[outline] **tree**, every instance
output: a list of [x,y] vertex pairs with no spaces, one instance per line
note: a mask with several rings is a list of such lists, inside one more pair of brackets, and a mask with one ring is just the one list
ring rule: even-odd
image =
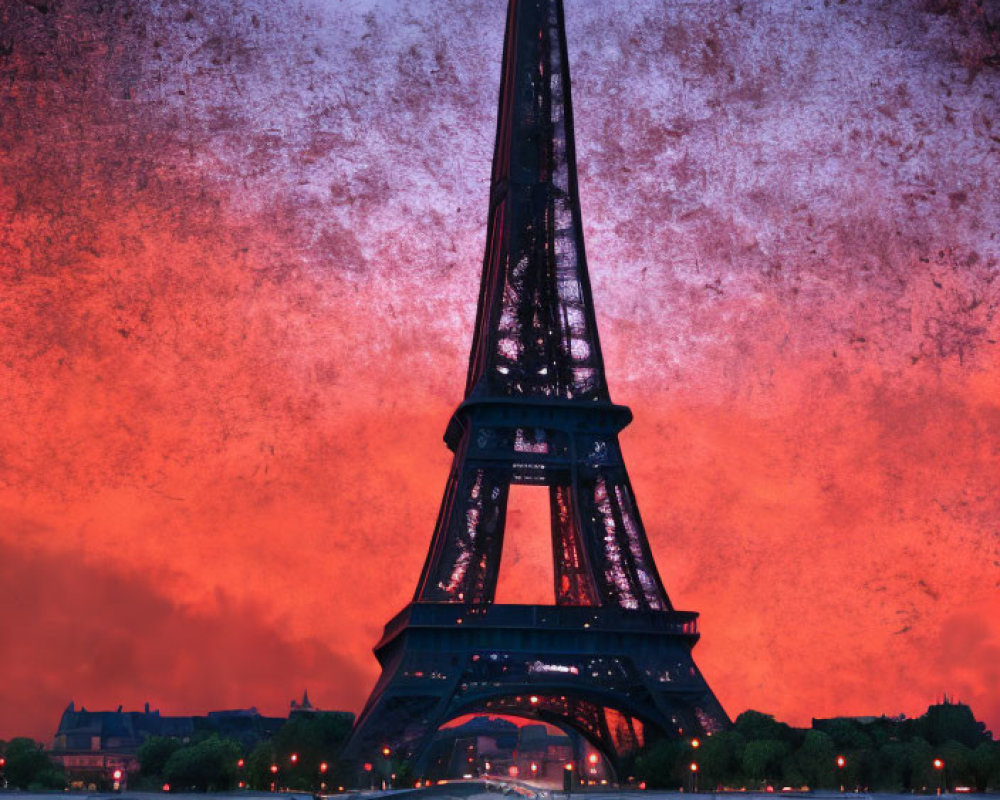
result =
[[161,779],[164,775],[164,768],[169,759],[183,745],[177,739],[168,737],[150,737],[138,748],[138,754],[141,775],[148,778]]
[[293,715],[277,732],[271,742],[269,751],[274,763],[279,766],[281,785],[290,788],[309,791],[315,790],[322,778],[319,768],[322,763],[328,764],[328,775],[336,771],[337,760],[351,732],[353,724],[353,715],[334,712],[317,712],[313,714]]
[[163,769],[163,778],[173,786],[181,789],[192,788],[203,791],[219,790],[232,788],[236,780],[240,750],[239,744],[233,740],[221,738],[214,734],[197,743],[180,747],[167,759]]
[[659,740],[647,746],[641,754],[636,758],[635,772],[638,779],[645,782],[649,788],[676,788],[682,785],[683,779],[679,774],[682,756],[686,751],[685,745],[678,741]]
[[41,746],[29,738],[19,737],[11,740],[4,750],[5,765],[4,770],[9,785],[15,788],[36,791],[42,789],[64,789],[66,784],[65,776],[61,769],[51,762],[47,755],[42,751]]
[[795,755],[796,764],[805,784],[813,788],[831,788],[840,784],[836,773],[836,752],[834,743],[831,737],[819,730],[810,730],[805,733],[802,744]]
[[767,714],[753,710],[747,710],[740,714],[735,721],[733,730],[743,736],[747,742],[766,740],[783,741],[791,744],[795,742],[796,735],[793,729],[785,723],[776,721],[773,715]]
[[861,750],[870,749],[873,745],[872,737],[866,732],[862,724],[853,719],[843,718],[837,718],[832,721],[825,731],[832,739],[837,749],[844,750]]
[[702,787],[707,790],[712,787],[725,785],[733,782],[739,773],[746,742],[742,735],[733,731],[725,731],[703,739],[694,759],[699,763]]
[[786,742],[774,739],[764,740],[748,741],[744,750],[742,761],[743,770],[750,782],[770,782],[783,777],[783,761],[791,752],[791,746]]
[[983,792],[990,788],[996,789],[1000,784],[1000,743],[983,742],[972,752],[969,761],[974,779],[974,786],[977,792]]
[[896,792],[913,790],[911,748],[909,743],[889,741],[879,749],[878,758],[878,776],[874,787],[880,790]]
[[963,785],[968,786],[976,782],[971,762],[973,751],[964,745],[956,741],[948,741],[938,748],[939,756],[944,762],[944,779],[947,786]]

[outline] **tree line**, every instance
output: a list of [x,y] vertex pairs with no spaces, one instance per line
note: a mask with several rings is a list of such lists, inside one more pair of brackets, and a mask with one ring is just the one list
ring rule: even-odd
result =
[[239,788],[267,790],[273,787],[312,791],[345,785],[346,776],[338,757],[351,732],[352,719],[349,715],[317,713],[313,715],[296,715],[283,725],[270,740],[260,742],[250,750],[244,749],[238,741],[213,734],[185,743],[166,737],[152,737],[141,745],[138,752],[140,764],[139,784],[149,789],[166,783],[174,790],[218,791]]
[[[949,703],[932,706],[924,716],[913,720],[886,718],[865,722],[846,717],[817,722],[812,729],[795,729],[759,711],[744,711],[731,729],[695,740],[651,741],[636,756],[629,775],[649,788],[693,789],[790,787],[798,788],[918,792],[967,786],[976,791],[1000,790],[1000,746],[966,705]],[[160,789],[164,783],[174,790],[217,791],[240,788],[267,790],[273,787],[310,791],[350,786],[354,778],[338,758],[352,730],[348,714],[293,715],[270,739],[249,747],[217,733],[204,733],[189,741],[153,736],[139,747],[140,773],[130,788]],[[66,775],[32,739],[18,738],[0,744],[0,785],[29,790],[66,788]],[[381,766],[394,775],[396,786],[412,785],[413,776],[407,763],[394,759]]]
[[960,785],[979,791],[1000,788],[1000,742],[994,742],[983,723],[976,721],[968,705],[948,703],[931,707],[925,715],[913,720],[885,718],[864,722],[847,717],[818,722],[812,729],[796,729],[763,713],[750,710],[740,715],[730,730],[698,739],[652,742],[638,755],[634,767],[635,776],[650,788],[675,788],[711,790],[718,788],[803,788],[911,792],[951,790]]

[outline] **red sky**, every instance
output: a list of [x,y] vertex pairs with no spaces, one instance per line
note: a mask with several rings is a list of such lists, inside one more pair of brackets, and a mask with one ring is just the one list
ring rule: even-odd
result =
[[[0,5],[0,734],[49,738],[70,699],[94,709],[151,704],[173,714],[252,705],[277,714],[305,687],[320,706],[358,710],[378,673],[370,651],[384,623],[410,598],[429,541],[450,459],[440,436],[461,395],[478,291],[504,12],[502,0],[304,0],[279,4],[256,0],[10,0]],[[583,207],[595,300],[613,398],[636,413],[622,443],[657,562],[675,605],[703,613],[696,660],[730,714],[757,707],[795,724],[831,714],[919,713],[946,691],[1000,729],[1000,324],[1000,135],[994,38],[973,0],[682,3],[566,0]],[[531,500],[518,518],[524,543],[505,560],[510,600],[533,584]]]

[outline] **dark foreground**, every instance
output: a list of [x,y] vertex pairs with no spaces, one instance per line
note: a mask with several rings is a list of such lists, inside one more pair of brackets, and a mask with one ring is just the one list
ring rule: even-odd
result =
[[[342,797],[347,800],[500,800],[505,796],[515,800],[520,797],[530,800],[567,800],[571,798],[601,800],[693,800],[691,793],[667,791],[645,791],[609,788],[598,791],[574,792],[568,799],[565,792],[518,783],[473,781],[458,781],[429,788],[388,791],[359,791],[329,796],[333,798]],[[279,793],[230,792],[188,793],[130,792],[116,793],[58,792],[38,793],[14,791],[0,791],[0,796],[6,800],[51,800],[58,796],[88,800],[166,800],[171,797],[186,800],[314,800],[309,793]],[[811,798],[818,800],[913,800],[921,795],[885,793],[823,792],[766,793],[749,792],[700,792],[695,796],[701,800],[778,800],[782,797]],[[962,800],[966,798],[998,798],[999,794],[947,793],[940,796],[949,800]],[[936,795],[922,795],[930,798]]]

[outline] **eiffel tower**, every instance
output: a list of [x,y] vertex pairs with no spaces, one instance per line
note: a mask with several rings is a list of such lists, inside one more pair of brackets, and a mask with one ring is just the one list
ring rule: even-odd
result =
[[[610,402],[585,257],[577,182],[569,76],[562,0],[509,0],[483,273],[464,401],[453,414],[444,438],[454,458],[430,548],[412,602],[388,623],[375,651],[383,672],[358,720],[344,756],[369,762],[384,750],[411,759],[420,775],[429,769],[429,747],[441,725],[470,713],[496,713],[545,721],[582,734],[617,770],[651,733],[672,738],[699,736],[728,727],[729,719],[692,660],[691,651],[698,638],[696,612],[674,610],[655,566],[618,443],[618,434],[633,419],[629,408]],[[511,484],[548,486],[554,578],[553,605],[508,605],[494,603]]]

